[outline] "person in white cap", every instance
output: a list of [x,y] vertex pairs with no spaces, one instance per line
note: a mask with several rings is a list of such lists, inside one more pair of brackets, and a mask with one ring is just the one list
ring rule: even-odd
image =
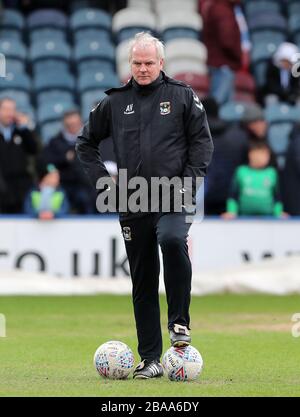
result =
[[300,100],[300,77],[294,77],[292,70],[293,66],[299,58],[299,48],[292,43],[284,42],[279,46],[268,65],[266,73],[266,83],[262,91],[264,98],[263,100],[266,105],[271,103],[278,102],[278,101],[293,104]]

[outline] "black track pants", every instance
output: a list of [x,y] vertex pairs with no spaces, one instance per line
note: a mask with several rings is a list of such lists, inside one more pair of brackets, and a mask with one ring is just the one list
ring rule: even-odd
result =
[[138,340],[138,350],[142,359],[159,359],[162,353],[162,341],[158,290],[159,286],[159,274],[160,270],[158,245],[160,245],[163,257],[164,273],[164,278],[168,307],[168,328],[172,328],[174,323],[189,326],[190,319],[189,312],[191,285],[191,264],[188,253],[187,238],[190,224],[185,222],[185,215],[169,213],[161,216],[157,214],[149,214],[141,218],[121,222],[133,285],[132,293]]

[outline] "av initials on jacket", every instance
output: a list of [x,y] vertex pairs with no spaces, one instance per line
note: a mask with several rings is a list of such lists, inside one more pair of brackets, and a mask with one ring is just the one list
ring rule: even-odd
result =
[[133,104],[129,104],[128,106],[127,104],[126,111],[125,109],[124,114],[133,114],[134,112],[133,108]]

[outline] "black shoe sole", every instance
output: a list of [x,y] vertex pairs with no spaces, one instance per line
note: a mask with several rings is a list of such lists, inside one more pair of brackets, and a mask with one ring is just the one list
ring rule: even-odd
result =
[[150,377],[143,375],[137,375],[132,378],[134,379],[145,379],[143,380],[150,379],[159,378],[163,376],[164,375],[158,375],[151,377]]
[[176,342],[171,343],[173,347],[178,347],[178,348],[182,347],[186,347],[190,345],[191,343],[192,342],[184,341],[174,341]]

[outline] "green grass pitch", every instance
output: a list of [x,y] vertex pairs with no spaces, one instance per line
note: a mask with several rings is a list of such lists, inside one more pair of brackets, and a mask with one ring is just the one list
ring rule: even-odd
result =
[[[166,378],[144,381],[133,380],[131,375],[126,381],[103,380],[97,374],[93,365],[93,355],[98,346],[108,340],[120,340],[128,344],[134,351],[136,364],[139,360],[136,348],[136,337],[131,300],[129,296],[103,295],[99,296],[73,297],[0,297],[0,312],[6,316],[7,337],[0,337],[0,396],[7,396],[171,396],[300,396],[300,339],[292,336],[292,315],[300,311],[299,296],[280,297],[257,295],[224,295],[200,297],[193,297],[191,308],[192,345],[199,349],[204,359],[204,370],[197,382],[171,382]],[[161,310],[164,340],[164,351],[170,346],[166,329],[166,307],[164,297],[161,297]]]

